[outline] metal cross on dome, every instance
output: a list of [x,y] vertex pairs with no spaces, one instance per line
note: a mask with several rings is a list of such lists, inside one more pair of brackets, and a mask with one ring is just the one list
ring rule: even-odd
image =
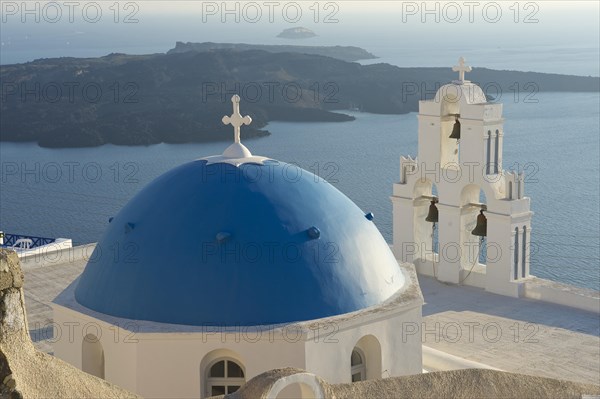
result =
[[247,115],[243,117],[240,113],[239,107],[240,99],[239,95],[234,95],[231,100],[233,104],[233,112],[231,116],[224,116],[221,121],[226,125],[231,124],[234,128],[234,143],[240,143],[240,127],[243,125],[249,125],[252,121],[251,117]]
[[459,81],[464,82],[465,80],[465,72],[471,72],[472,68],[471,67],[466,65],[465,62],[466,61],[462,55],[459,59],[459,65],[453,67],[452,70],[456,72],[459,72]]

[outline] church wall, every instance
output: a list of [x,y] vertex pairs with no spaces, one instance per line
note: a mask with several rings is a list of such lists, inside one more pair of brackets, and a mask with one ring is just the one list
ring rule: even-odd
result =
[[[329,335],[323,333],[318,342],[310,339],[306,343],[306,370],[317,375],[331,383],[346,383],[351,382],[351,375],[350,358],[352,351],[362,337],[373,335],[377,340],[381,348],[381,375],[376,378],[413,374],[417,374],[422,372],[421,344],[420,335],[403,334],[406,328],[419,328],[421,321],[421,306],[393,314],[389,314],[380,320],[366,322],[367,316],[358,317],[356,321],[344,327],[333,333],[328,329]],[[369,365],[370,354],[367,352],[367,377],[370,378]],[[369,347],[361,347],[364,353],[368,351]]]
[[304,368],[304,353],[302,341],[294,342],[294,334],[290,333],[287,342],[271,330],[262,332],[262,340],[255,332],[223,335],[219,332],[197,333],[142,334],[138,346],[138,393],[147,398],[197,398],[206,396],[205,381],[211,362],[220,358],[231,358],[240,364],[244,370],[246,381],[268,370],[284,367]]
[[[399,313],[386,313],[383,319],[371,321],[370,315],[358,316],[340,330],[326,328],[333,325],[324,320],[318,333],[311,331],[300,337],[293,329],[289,329],[285,340],[279,330],[262,331],[261,337],[248,331],[244,333],[226,334],[220,332],[194,333],[131,333],[102,321],[55,304],[55,321],[61,325],[98,326],[102,332],[100,338],[105,356],[105,375],[107,380],[148,398],[197,398],[206,396],[205,380],[210,362],[222,358],[230,358],[235,360],[243,367],[246,381],[268,370],[284,367],[297,367],[316,374],[333,383],[350,382],[350,354],[359,341],[366,336],[374,336],[380,347],[380,365],[373,367],[373,357],[369,345],[360,346],[367,358],[367,378],[374,378],[372,369],[380,370],[380,375],[376,378],[421,373],[421,349],[420,334],[405,334],[415,326],[421,326],[421,307],[417,306]],[[81,352],[84,328],[75,328],[72,341],[62,337],[55,344],[55,355],[81,369]],[[87,332],[92,334],[95,327],[88,327]]]
[[[421,334],[404,334],[406,328],[417,333],[421,322],[421,309],[422,301],[409,292],[407,297],[392,307],[386,304],[385,308],[305,322],[277,328],[265,328],[258,333],[256,328],[232,327],[224,331],[217,327],[195,327],[198,332],[190,332],[194,327],[182,328],[181,332],[159,333],[138,331],[160,331],[169,325],[157,323],[120,319],[99,320],[85,313],[77,305],[73,310],[74,300],[70,291],[61,297],[62,304],[54,303],[55,322],[64,328],[62,334],[55,342],[55,355],[81,369],[82,363],[82,339],[87,334],[98,335],[104,356],[106,380],[148,398],[195,398],[207,396],[207,383],[208,371],[213,362],[222,359],[233,359],[243,368],[245,382],[268,370],[286,367],[304,369],[334,383],[350,381],[350,355],[356,345],[365,355],[367,367],[366,378],[376,378],[421,373]],[[73,326],[70,337],[66,333],[65,326]],[[415,284],[406,290],[419,289]]]
[[[55,334],[53,345],[54,355],[80,369],[82,366],[81,347],[75,344],[75,340],[80,343],[83,337],[81,331],[77,331],[72,340],[68,336],[58,338]],[[71,311],[66,309],[59,305],[53,304],[53,322],[60,326],[67,326],[73,322],[81,324],[85,324],[83,317],[78,317]]]
[[137,390],[136,372],[137,362],[137,355],[136,334],[121,327],[115,326],[81,313],[73,311],[57,304],[52,304],[54,325],[60,331],[55,333],[53,346],[55,356],[67,362],[80,369],[82,368],[82,343],[85,335],[90,334],[98,338],[104,353],[104,374],[106,380],[133,392]]
[[418,119],[419,127],[419,143],[421,140],[433,142],[432,145],[426,147],[422,146],[418,148],[418,158],[421,162],[425,162],[432,164],[440,159],[440,151],[441,149],[438,138],[439,132],[439,117],[435,118],[430,116],[419,115]]
[[[387,326],[385,332],[387,336],[388,348],[384,351],[382,346],[383,359],[382,364],[382,377],[418,374],[422,373],[422,342],[419,330],[422,320],[422,307],[418,306],[400,314]],[[415,328],[417,332],[413,334]]]
[[419,248],[415,245],[413,237],[414,224],[414,209],[412,205],[412,200],[398,197],[392,197],[393,213],[393,245],[392,249],[396,258],[402,262],[412,262],[419,257],[414,255],[419,253]]

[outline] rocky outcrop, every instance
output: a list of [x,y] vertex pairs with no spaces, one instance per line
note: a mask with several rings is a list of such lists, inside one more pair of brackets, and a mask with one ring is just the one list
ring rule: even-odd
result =
[[409,399],[416,398],[433,399],[450,398],[454,399],[481,398],[534,398],[579,399],[588,395],[600,395],[600,387],[572,382],[492,370],[472,369],[446,371],[399,377],[385,378],[345,384],[329,384],[316,376],[301,370],[290,368],[284,368],[266,372],[250,380],[235,393],[225,396],[225,399],[267,399],[289,384],[304,384],[306,393],[312,391],[312,395],[333,399]]
[[187,52],[206,52],[218,50],[244,51],[253,50],[259,50],[274,53],[299,53],[325,56],[351,62],[361,60],[376,59],[377,57],[371,53],[359,47],[351,46],[321,46],[277,45],[246,44],[244,43],[215,43],[211,42],[195,43],[189,42],[185,43],[181,42],[177,42],[175,47],[166,53],[169,54]]
[[29,398],[134,398],[136,395],[96,377],[90,375],[50,355],[37,351],[32,344],[28,330],[23,289],[23,275],[17,255],[14,251],[0,249],[0,398],[16,399]]
[[[0,102],[0,141],[35,142],[47,147],[81,147],[107,144],[126,145],[140,145],[218,141],[232,141],[231,127],[221,124],[221,116],[231,114],[231,95],[237,93],[242,97],[244,114],[252,116],[253,124],[242,129],[242,139],[269,135],[265,128],[270,121],[339,122],[350,121],[355,118],[342,112],[349,109],[382,114],[400,114],[417,111],[419,100],[432,97],[440,85],[458,77],[450,68],[400,68],[387,64],[362,65],[334,58],[335,49],[322,47],[328,56],[302,53],[302,46],[297,46],[296,52],[287,52],[289,46],[269,47],[267,51],[258,46],[231,44],[197,44],[191,43],[167,54],[139,55],[113,54],[98,58],[67,58],[45,59],[23,64],[0,66],[0,80],[3,90],[3,98]],[[496,71],[476,67],[468,77],[496,95],[512,93],[517,88],[535,96],[536,91],[599,91],[600,78],[506,71]]]

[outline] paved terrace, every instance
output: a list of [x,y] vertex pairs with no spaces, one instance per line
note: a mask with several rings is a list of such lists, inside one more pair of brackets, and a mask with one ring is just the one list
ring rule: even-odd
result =
[[[424,321],[422,326],[406,326],[405,333],[422,333],[423,343],[432,348],[508,371],[595,384],[600,384],[600,321],[597,314],[533,300],[510,298],[489,293],[477,288],[441,284],[431,278],[420,276],[420,282],[426,303],[423,309]],[[30,332],[35,345],[44,352],[52,353],[52,312],[49,303],[82,272],[86,261],[77,261],[25,270],[25,294]]]

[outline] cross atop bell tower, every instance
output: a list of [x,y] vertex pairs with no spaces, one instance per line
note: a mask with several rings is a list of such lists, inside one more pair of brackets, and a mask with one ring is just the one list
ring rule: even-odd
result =
[[465,81],[465,72],[471,72],[472,68],[471,67],[466,65],[465,62],[465,58],[461,56],[458,61],[458,65],[455,66],[451,69],[456,72],[459,72],[459,77],[458,82],[463,83],[463,82],[467,82],[469,81]]

